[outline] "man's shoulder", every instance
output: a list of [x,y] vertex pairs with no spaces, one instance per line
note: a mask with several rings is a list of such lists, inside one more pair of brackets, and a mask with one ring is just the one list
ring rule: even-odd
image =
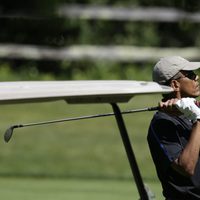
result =
[[168,114],[164,112],[159,111],[155,113],[153,117],[153,121],[161,120],[165,120],[168,121],[166,120],[173,121],[177,118],[176,117]]
[[183,115],[179,116],[173,116],[163,112],[159,111],[155,113],[151,122],[152,125],[165,124],[177,126],[179,125],[182,126],[184,125],[184,127],[191,126],[191,122],[185,117]]

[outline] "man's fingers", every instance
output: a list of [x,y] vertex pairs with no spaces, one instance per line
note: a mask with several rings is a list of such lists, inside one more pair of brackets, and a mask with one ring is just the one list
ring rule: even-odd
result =
[[172,115],[176,115],[177,116],[183,114],[177,109],[176,104],[176,103],[178,100],[176,97],[175,99],[171,99],[165,102],[159,102],[159,104],[160,110],[164,112]]
[[169,108],[170,106],[170,108],[175,106],[175,102],[176,103],[178,99],[171,99],[165,102],[159,102],[159,106],[162,108]]

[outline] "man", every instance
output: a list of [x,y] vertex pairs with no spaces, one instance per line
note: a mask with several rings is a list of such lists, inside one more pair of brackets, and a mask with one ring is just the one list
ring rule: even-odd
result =
[[157,174],[161,182],[163,190],[163,194],[166,200],[200,200],[200,160],[199,156],[200,150],[200,109],[197,107],[195,98],[200,95],[199,85],[198,81],[199,77],[192,71],[200,68],[200,62],[191,62],[179,56],[164,57],[156,64],[153,70],[153,81],[154,81],[160,84],[171,86],[174,90],[171,94],[163,95],[163,99],[160,103],[160,110],[154,116],[149,127],[149,130],[147,138],[151,154],[156,168]]

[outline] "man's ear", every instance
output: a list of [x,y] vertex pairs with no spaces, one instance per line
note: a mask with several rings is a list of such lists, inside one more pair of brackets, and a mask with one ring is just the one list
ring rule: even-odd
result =
[[180,89],[180,83],[176,80],[171,80],[170,86],[172,87],[174,91],[178,92]]

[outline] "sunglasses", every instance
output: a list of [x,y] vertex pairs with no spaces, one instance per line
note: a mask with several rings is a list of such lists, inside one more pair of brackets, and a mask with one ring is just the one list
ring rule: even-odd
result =
[[197,75],[192,71],[181,71],[181,73],[185,76],[183,77],[179,77],[181,78],[185,78],[186,77],[190,79],[191,80],[196,80]]
[[172,78],[168,80],[165,84],[165,85],[169,85],[172,79],[173,80],[177,80],[183,78],[187,78],[191,80],[196,80],[197,75],[192,71],[182,71],[184,70],[181,71]]

